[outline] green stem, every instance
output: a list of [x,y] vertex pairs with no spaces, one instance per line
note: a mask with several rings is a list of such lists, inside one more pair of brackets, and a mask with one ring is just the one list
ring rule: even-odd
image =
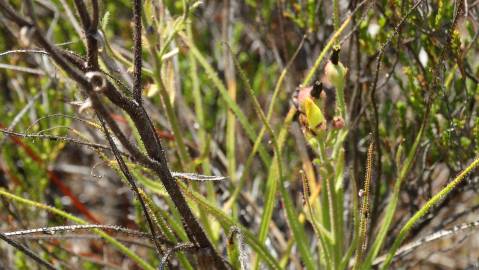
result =
[[347,123],[346,117],[347,118],[346,110],[346,106],[344,92],[344,87],[339,87],[336,89],[338,106],[340,116],[344,119],[345,123]]
[[333,22],[335,31],[339,31],[338,30],[340,26],[340,15],[339,0],[333,0]]
[[468,174],[479,165],[479,158],[477,158],[465,169],[450,183],[443,189],[435,195],[417,212],[411,217],[400,231],[393,244],[381,269],[388,269],[396,252],[400,245],[404,240],[409,232],[417,221],[423,217],[432,207],[453,190],[457,185],[461,183]]

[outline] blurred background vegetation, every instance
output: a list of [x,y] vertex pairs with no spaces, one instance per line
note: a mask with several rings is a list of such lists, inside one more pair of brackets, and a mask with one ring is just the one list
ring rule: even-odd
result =
[[[143,73],[145,106],[166,146],[170,168],[175,171],[228,177],[222,181],[197,181],[199,176],[178,179],[202,225],[219,252],[229,259],[234,268],[240,268],[244,256],[249,268],[262,267],[292,269],[308,268],[286,216],[283,193],[269,190],[278,177],[274,169],[275,151],[271,134],[265,128],[240,72],[246,77],[275,134],[281,140],[280,129],[287,131],[281,153],[283,186],[289,195],[307,247],[314,261],[322,261],[313,227],[304,216],[304,201],[311,198],[304,190],[301,171],[306,175],[312,191],[321,184],[320,167],[292,112],[292,98],[296,88],[313,72],[308,84],[319,78],[331,52],[324,49],[341,24],[347,22],[334,44],[341,46],[340,60],[348,69],[345,88],[348,133],[344,143],[344,246],[345,251],[356,230],[353,212],[357,210],[357,190],[363,186],[367,151],[370,140],[376,145],[366,243],[375,239],[404,160],[412,153],[413,161],[403,181],[395,214],[379,255],[388,251],[402,225],[479,154],[479,106],[478,1],[326,1],[304,0],[187,1],[147,0],[143,4]],[[93,223],[110,224],[141,231],[148,231],[140,206],[119,174],[117,165],[109,154],[63,140],[52,140],[39,135],[63,136],[98,143],[106,143],[93,113],[78,86],[43,53],[22,50],[41,50],[32,40],[29,29],[15,27],[3,13],[0,17],[0,127],[36,137],[0,136],[0,186],[10,194],[49,205]],[[140,269],[145,267],[89,230],[52,233],[42,232],[15,238],[61,269]],[[100,1],[101,30],[96,38],[100,41],[101,68],[121,81],[127,93],[132,81],[132,14],[130,0]],[[396,259],[392,267],[407,269],[476,269],[479,263],[479,235],[473,230],[419,246],[413,251]],[[477,169],[415,224],[405,242],[410,242],[444,229],[477,220],[479,178]],[[48,39],[63,48],[85,55],[84,36],[72,1],[62,0],[34,0],[39,22]],[[5,232],[80,223],[79,222],[2,195],[0,207],[0,231]],[[166,237],[175,243],[187,241],[179,215],[157,179],[149,171],[130,163],[132,171],[151,200],[150,204]],[[134,234],[111,230],[111,234],[151,266],[159,266],[161,258],[149,242]],[[32,260],[2,242],[0,246],[0,269],[36,269]],[[141,144],[129,118],[118,109],[111,114],[131,138]],[[169,268],[196,269],[187,250],[171,258]],[[245,241],[244,247],[237,246],[230,231],[238,226]],[[411,151],[421,126],[425,126],[416,151]],[[24,12],[23,1],[8,1],[19,12]],[[322,51],[326,54],[318,69],[312,68]],[[321,206],[312,194],[312,203]]]

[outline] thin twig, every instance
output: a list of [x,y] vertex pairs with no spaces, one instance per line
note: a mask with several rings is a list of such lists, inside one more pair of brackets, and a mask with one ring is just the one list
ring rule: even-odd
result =
[[13,54],[30,54],[28,53],[37,54],[41,54],[48,55],[48,52],[47,52],[43,50],[25,49],[19,49],[17,50],[11,50],[5,51],[1,53],[0,52],[0,56],[3,56]]
[[[48,234],[54,234],[57,232],[71,232],[80,230],[84,230],[99,229],[113,231],[125,234],[125,235],[142,238],[148,238],[152,240],[154,239],[150,234],[143,232],[123,227],[116,225],[88,224],[86,225],[73,225],[57,226],[37,228],[32,229],[15,231],[9,232],[4,232],[5,235],[9,237],[17,237],[22,236],[39,233]],[[163,244],[170,246],[174,246],[174,243],[160,235],[155,238]]]
[[0,63],[0,68],[3,69],[7,69],[22,72],[38,75],[43,76],[47,74],[42,70],[33,68],[19,66],[6,64]]
[[63,232],[68,231],[70,232],[80,230],[100,229],[105,230],[110,230],[127,234],[128,235],[145,238],[144,237],[152,238],[149,235],[143,232],[130,229],[115,225],[88,224],[86,225],[73,225],[57,226],[37,228],[8,232],[4,232],[5,235],[9,237],[15,237],[19,236],[39,233],[50,234],[54,234],[57,232]]
[[146,219],[152,235],[153,236],[155,245],[158,253],[161,253],[161,249],[160,245],[157,240],[155,226],[150,216],[142,196],[141,195],[137,186],[134,178],[131,174],[120,153],[117,148],[115,143],[112,138],[107,128],[104,120],[98,114],[98,117],[105,133],[106,137],[108,140],[113,151],[113,153],[122,172],[126,179],[127,179],[133,190],[137,196],[140,203]]
[[195,173],[174,172],[173,172],[171,172],[172,176],[176,178],[181,178],[186,180],[201,181],[223,181],[227,179],[228,179],[228,177],[222,176],[215,176],[203,175]]
[[84,123],[91,126],[98,127],[100,126],[96,123],[92,121],[78,117],[73,115],[69,115],[61,113],[54,113],[56,114],[52,114],[41,117],[38,118],[34,121],[26,128],[25,133],[28,134],[28,131],[41,121],[47,119],[55,117],[62,117],[71,119],[76,120],[80,122]]
[[[376,92],[378,84],[379,74],[381,67],[382,59],[386,49],[390,44],[395,36],[398,34],[400,29],[407,19],[417,7],[421,4],[423,0],[418,0],[414,5],[405,15],[398,24],[397,24],[392,33],[381,47],[377,56],[375,72],[374,80],[371,88],[370,97],[371,103],[373,110],[373,126],[374,143],[376,150],[376,156],[381,158],[382,153],[381,143],[379,129],[379,111],[376,98]],[[379,185],[376,185],[375,195],[375,201],[373,205],[372,213],[374,214],[372,216],[375,220],[378,205],[377,204],[380,196],[377,191],[379,191]],[[381,178],[382,172],[382,163],[380,158],[378,158],[376,165],[376,174],[378,178]],[[428,117],[428,114],[426,114],[425,121]]]
[[[81,145],[82,145],[96,149],[106,150],[113,151],[109,146],[101,144],[88,142],[68,137],[62,136],[51,135],[41,134],[28,134],[15,132],[3,129],[0,129],[0,133],[2,133],[10,136],[14,136],[32,139],[46,139],[56,141],[64,141],[70,143]],[[120,154],[130,159],[134,158],[130,155],[126,153],[119,151]]]
[[[15,126],[19,123],[21,119],[29,110],[35,103],[35,102],[44,92],[45,91],[41,91],[36,94],[36,95],[32,97],[29,101],[16,115],[9,125],[6,130],[11,131],[15,128]],[[5,141],[5,139],[1,139],[0,142],[0,149],[1,149]]]
[[181,243],[173,247],[168,250],[167,251],[161,259],[161,260],[159,268],[160,270],[164,270],[167,263],[168,263],[170,256],[179,251],[185,251],[190,250],[197,249],[197,246],[191,243]]
[[[20,235],[15,237],[16,239],[29,240],[66,240],[70,239],[79,240],[105,240],[100,236],[95,234],[89,233],[76,234],[74,233],[63,233],[65,234],[53,235],[44,235],[46,234],[41,235],[37,234],[31,235]],[[155,250],[155,246],[144,241],[144,239],[134,239],[127,236],[115,236],[115,239],[122,243],[135,245]]]
[[30,249],[22,244],[19,243],[13,240],[12,240],[3,233],[0,232],[0,239],[4,240],[6,242],[32,259],[40,265],[44,266],[45,267],[50,270],[58,270],[54,266],[36,254]]

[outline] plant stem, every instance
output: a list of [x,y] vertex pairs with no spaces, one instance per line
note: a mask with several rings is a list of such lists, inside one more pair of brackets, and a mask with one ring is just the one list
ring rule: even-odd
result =
[[468,174],[479,165],[479,158],[477,158],[465,169],[451,182],[443,189],[433,196],[430,200],[426,202],[424,206],[409,219],[400,231],[388,253],[387,257],[384,263],[381,268],[381,270],[388,269],[397,250],[406,237],[409,231],[411,230],[415,223],[425,215],[426,215],[429,210],[463,181]]

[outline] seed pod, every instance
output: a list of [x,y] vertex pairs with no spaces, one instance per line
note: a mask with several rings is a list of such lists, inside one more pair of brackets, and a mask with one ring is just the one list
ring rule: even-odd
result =
[[345,81],[345,77],[347,70],[343,65],[342,63],[338,62],[337,63],[339,64],[335,65],[332,61],[329,61],[326,65],[324,71],[323,83],[324,83],[329,86],[330,85],[338,89],[344,89]]
[[336,110],[336,114],[344,118],[346,117],[346,107],[344,94],[345,80],[347,70],[339,60],[339,47],[335,47],[333,51],[332,55],[325,67],[322,79],[324,89],[328,89],[330,88],[334,89],[336,101],[335,104]]
[[345,125],[344,119],[342,118],[343,117],[337,116],[333,118],[332,123],[333,128],[338,129],[340,129],[344,127]]

